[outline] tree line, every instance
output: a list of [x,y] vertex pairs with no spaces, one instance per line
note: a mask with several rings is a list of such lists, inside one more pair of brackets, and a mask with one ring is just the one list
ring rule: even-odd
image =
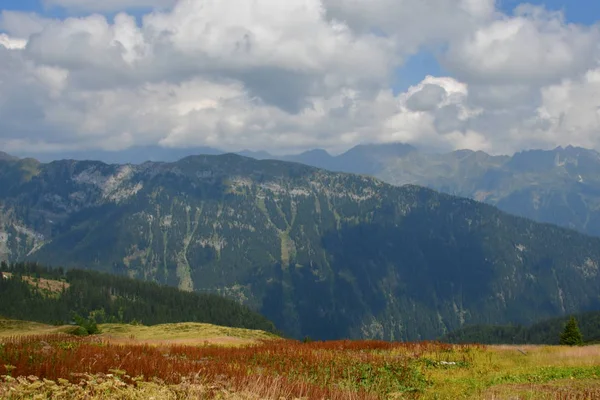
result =
[[485,325],[468,326],[443,336],[440,340],[449,343],[511,344],[579,345],[584,344],[600,343],[600,311],[595,311],[575,315],[548,319],[541,321],[529,326],[515,325],[505,325],[501,326]]
[[[0,315],[4,317],[53,324],[66,324],[74,322],[78,316],[84,316],[98,323],[138,323],[146,325],[183,322],[201,322],[224,326],[263,330],[269,332],[277,332],[273,323],[258,313],[232,300],[213,294],[204,294],[184,292],[172,287],[163,286],[152,282],[139,281],[126,277],[85,270],[53,268],[34,263],[9,263],[1,262],[0,271],[5,273],[0,280]],[[50,291],[43,280],[53,280],[54,288]]]

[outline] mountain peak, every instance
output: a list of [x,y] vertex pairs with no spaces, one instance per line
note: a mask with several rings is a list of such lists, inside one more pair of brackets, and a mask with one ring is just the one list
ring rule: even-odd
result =
[[344,155],[349,155],[359,153],[377,153],[377,155],[396,156],[405,155],[409,153],[418,150],[411,145],[399,142],[395,142],[393,143],[371,144],[361,144],[354,147],[347,151]]
[[320,156],[331,157],[331,154],[325,150],[324,149],[316,148],[318,149],[314,149],[306,151],[300,154],[300,156]]
[[260,179],[265,179],[287,177],[301,175],[315,170],[315,168],[304,164],[272,159],[266,159],[260,160],[235,153],[227,153],[220,155],[203,155],[189,156],[175,163],[169,165],[178,169],[186,175],[201,176],[208,173],[211,176],[230,176],[234,175],[252,177],[260,177]]
[[266,159],[270,159],[277,158],[273,156],[273,155],[266,151],[254,151],[246,149],[241,151],[236,153],[236,154],[247,157],[254,158],[259,160]]
[[1,151],[0,152],[0,161],[15,161],[19,159],[16,157]]

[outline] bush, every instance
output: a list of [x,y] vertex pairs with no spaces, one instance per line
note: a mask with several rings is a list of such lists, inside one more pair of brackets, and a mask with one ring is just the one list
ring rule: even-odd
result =
[[80,326],[78,326],[73,329],[74,330],[69,331],[70,334],[78,336],[87,336],[89,335],[88,331],[84,328]]
[[82,317],[76,313],[73,313],[73,318],[78,327],[73,333],[74,334],[83,336],[88,335],[93,335],[99,333],[99,329],[95,320],[93,316],[87,319]]

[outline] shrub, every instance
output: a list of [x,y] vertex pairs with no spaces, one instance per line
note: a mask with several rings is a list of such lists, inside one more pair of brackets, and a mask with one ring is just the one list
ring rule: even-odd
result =
[[99,334],[99,329],[95,320],[93,316],[87,319],[82,317],[76,313],[73,313],[73,319],[78,326],[78,328],[72,333],[81,336]]

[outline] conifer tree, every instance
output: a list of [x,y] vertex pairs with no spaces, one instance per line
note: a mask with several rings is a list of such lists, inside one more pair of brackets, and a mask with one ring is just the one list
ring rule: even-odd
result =
[[564,330],[560,336],[560,344],[563,345],[575,346],[578,345],[583,345],[583,338],[578,325],[577,321],[574,316],[571,316],[569,320],[566,325]]

